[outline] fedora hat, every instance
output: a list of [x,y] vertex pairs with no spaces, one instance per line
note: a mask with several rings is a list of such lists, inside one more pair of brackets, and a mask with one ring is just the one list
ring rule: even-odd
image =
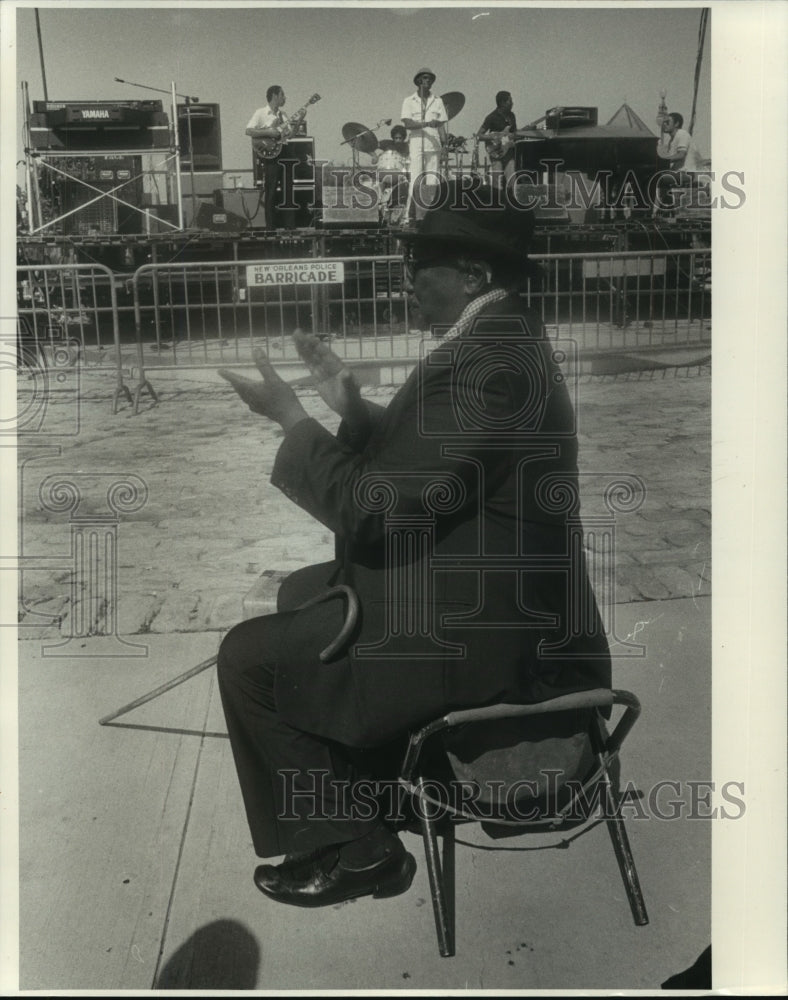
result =
[[401,241],[413,247],[414,251],[431,255],[446,252],[470,253],[522,265],[527,273],[540,274],[539,267],[531,262],[528,255],[535,226],[534,212],[514,204],[498,189],[483,185],[470,187],[453,184],[441,185],[435,206],[428,209],[415,228],[397,234]]
[[426,74],[430,76],[432,82],[435,82],[437,76],[428,68],[425,67],[418,70],[414,76],[413,81],[416,86],[419,77]]

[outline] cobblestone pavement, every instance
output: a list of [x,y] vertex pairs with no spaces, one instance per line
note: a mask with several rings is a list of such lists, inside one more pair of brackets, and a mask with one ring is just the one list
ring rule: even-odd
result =
[[[333,556],[332,534],[285,498],[268,480],[282,433],[270,423],[252,415],[214,372],[179,371],[157,386],[161,399],[155,406],[145,396],[138,415],[127,403],[113,416],[108,375],[83,378],[79,401],[67,391],[52,393],[40,431],[25,434],[19,442],[20,550],[25,559],[19,616],[21,637],[57,637],[57,617],[63,635],[113,632],[124,634],[224,630],[239,620],[243,597],[265,570],[289,570]],[[615,590],[600,583],[602,603],[635,602],[710,594],[710,370],[694,368],[642,376],[584,377],[575,383],[584,522],[604,512],[603,491],[616,476],[638,476],[645,483],[645,500],[635,512],[616,515]],[[107,507],[108,484],[136,476],[147,489],[133,503],[133,486]],[[333,430],[337,421],[314,392],[302,391],[307,410]],[[75,555],[87,528],[100,534],[75,581]],[[69,479],[82,496],[75,511],[65,489],[57,488],[57,479]],[[364,390],[384,404],[395,390],[380,386]],[[20,402],[30,410],[29,387],[20,381]],[[599,546],[599,532],[589,532],[587,547]],[[117,582],[106,576],[115,556]],[[77,404],[80,428],[73,432]]]

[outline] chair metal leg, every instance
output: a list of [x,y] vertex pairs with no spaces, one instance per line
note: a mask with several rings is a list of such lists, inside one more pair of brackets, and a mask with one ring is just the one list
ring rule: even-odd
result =
[[442,881],[444,889],[449,932],[448,939],[450,943],[450,954],[454,956],[456,937],[456,906],[455,891],[456,887],[455,866],[455,824],[450,819],[444,827],[443,834]]
[[451,957],[454,952],[449,916],[437,840],[436,820],[428,815],[429,806],[422,797],[420,790],[424,779],[419,779],[416,784],[416,793],[418,801],[418,817],[424,845],[439,950],[442,957]]
[[609,781],[604,781],[604,812],[605,820],[622,877],[635,924],[639,926],[647,925],[649,921],[641,888],[623,819],[619,814],[617,798],[614,794]]

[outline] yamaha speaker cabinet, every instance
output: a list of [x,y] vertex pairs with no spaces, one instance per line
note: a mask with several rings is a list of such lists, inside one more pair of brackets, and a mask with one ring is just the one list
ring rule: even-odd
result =
[[169,119],[159,101],[34,101],[29,123],[31,143],[34,149],[58,151],[129,151],[166,148],[169,144]]

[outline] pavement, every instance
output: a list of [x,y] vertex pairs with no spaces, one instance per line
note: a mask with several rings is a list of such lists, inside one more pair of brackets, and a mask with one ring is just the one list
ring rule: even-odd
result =
[[[492,843],[473,827],[461,828],[456,867],[457,956],[438,957],[423,850],[415,834],[402,834],[419,867],[410,892],[385,902],[365,899],[314,912],[279,906],[261,897],[251,881],[254,860],[212,670],[205,670],[104,727],[97,721],[214,655],[223,631],[240,620],[244,598],[258,580],[286,571],[332,556],[332,537],[267,483],[280,434],[245,408],[211,370],[157,372],[158,403],[112,413],[111,385],[97,373],[53,392],[39,406],[27,396],[28,431],[19,440],[21,599],[19,628],[20,880],[20,988],[27,990],[309,990],[658,989],[661,982],[692,964],[710,941],[710,821],[698,822],[692,782],[710,778],[710,371],[698,366],[631,375],[582,377],[572,384],[576,396],[584,520],[609,516],[604,490],[623,477],[637,488],[615,516],[614,578],[600,580],[600,596],[614,654],[614,685],[635,691],[645,710],[625,747],[621,776],[633,792],[627,823],[650,917],[648,927],[634,927],[609,840],[601,825],[557,838],[558,850],[532,834]],[[316,394],[302,390],[309,413],[335,426]],[[383,403],[394,390],[379,384],[364,390]]]
[[[282,432],[249,412],[213,370],[157,373],[158,406],[145,395],[138,415],[126,403],[113,415],[106,375],[84,375],[78,390],[50,393],[42,420],[30,403],[30,425],[39,428],[20,439],[20,550],[25,558],[19,626],[24,637],[52,639],[52,621],[61,620],[60,634],[93,634],[113,630],[124,635],[228,629],[237,621],[243,598],[264,571],[287,571],[333,556],[333,536],[268,483]],[[609,486],[622,477],[636,488],[641,506],[615,517],[615,593],[600,595],[608,604],[699,596],[710,592],[710,372],[706,366],[609,376],[583,376],[573,382],[580,449],[582,515],[586,519],[610,514],[603,500]],[[103,592],[91,602],[74,592],[70,555],[74,522],[112,516],[106,504],[107,489],[115,482],[126,482],[132,495],[116,515],[116,594]],[[338,421],[313,390],[300,391],[307,411],[333,430]],[[49,485],[63,478],[81,498],[76,512],[47,493]],[[372,385],[364,393],[384,404],[394,393],[392,386]],[[38,553],[47,553],[47,568],[35,569]],[[59,555],[64,565],[53,572],[51,562]]]

